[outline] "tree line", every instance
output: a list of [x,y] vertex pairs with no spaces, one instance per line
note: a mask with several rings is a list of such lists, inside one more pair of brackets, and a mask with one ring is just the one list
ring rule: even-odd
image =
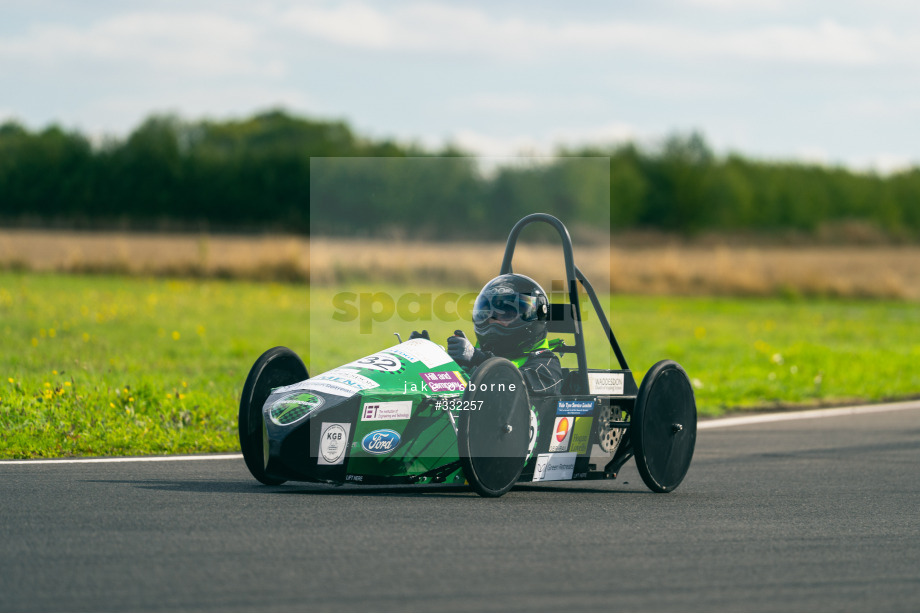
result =
[[0,224],[55,227],[231,231],[274,231],[373,236],[414,236],[422,238],[502,238],[515,220],[532,211],[560,214],[570,224],[596,228],[608,219],[612,230],[651,229],[690,234],[707,231],[814,232],[827,223],[857,221],[895,237],[920,238],[920,167],[888,175],[803,163],[756,160],[739,155],[716,156],[699,134],[675,135],[656,147],[626,146],[566,148],[550,159],[480,161],[451,146],[437,151],[417,145],[359,136],[344,122],[311,120],[274,109],[239,121],[186,121],[171,115],[151,116],[125,138],[108,138],[96,143],[81,133],[52,126],[34,132],[13,121],[0,125]]

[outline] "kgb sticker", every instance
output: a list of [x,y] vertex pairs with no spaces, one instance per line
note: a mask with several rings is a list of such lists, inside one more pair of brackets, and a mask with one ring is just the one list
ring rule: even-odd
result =
[[345,455],[347,443],[349,441],[350,423],[322,423],[321,427],[320,442],[320,448],[317,460],[317,465],[342,465]]

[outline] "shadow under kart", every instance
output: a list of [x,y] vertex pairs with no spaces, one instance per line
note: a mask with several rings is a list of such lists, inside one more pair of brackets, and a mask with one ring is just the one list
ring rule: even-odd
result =
[[[467,484],[483,497],[503,496],[515,483],[615,478],[621,466],[633,456],[643,481],[653,492],[672,492],[686,476],[695,446],[697,419],[693,389],[685,370],[674,361],[662,360],[649,370],[638,388],[591,284],[575,265],[570,235],[561,221],[551,215],[536,213],[519,220],[509,235],[500,274],[512,273],[513,253],[522,228],[539,221],[553,226],[561,236],[570,302],[550,305],[548,332],[573,335],[574,345],[562,344],[553,351],[576,354],[578,368],[566,370],[562,395],[530,395],[520,372],[512,362],[498,357],[487,360],[468,377],[441,347],[427,339],[412,339],[311,378],[299,356],[283,346],[269,349],[255,362],[244,385],[239,410],[239,438],[245,462],[255,479],[272,486],[288,481],[371,484]],[[578,293],[579,283],[589,297],[620,368],[615,370],[588,368]]]

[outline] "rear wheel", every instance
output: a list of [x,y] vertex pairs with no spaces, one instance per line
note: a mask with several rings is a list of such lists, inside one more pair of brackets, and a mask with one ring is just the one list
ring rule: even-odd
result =
[[463,397],[464,407],[473,409],[462,411],[458,423],[458,444],[460,460],[464,473],[472,488],[483,497],[499,497],[509,491],[519,478],[527,460],[531,426],[530,403],[523,378],[517,367],[507,359],[496,357],[485,361],[474,373],[469,386]]
[[688,470],[694,451],[697,425],[697,414],[693,388],[685,371],[677,362],[665,360],[654,365],[644,378],[639,389],[630,424],[630,437],[632,441],[637,467],[644,482],[653,491],[662,493],[674,490],[683,480]]
[[257,480],[267,485],[279,485],[286,481],[269,476],[265,471],[268,461],[267,433],[262,414],[262,409],[273,388],[289,385],[308,379],[308,372],[304,364],[297,354],[288,348],[280,346],[266,351],[256,361],[250,371],[244,385],[240,401],[238,426],[241,450],[248,469]]

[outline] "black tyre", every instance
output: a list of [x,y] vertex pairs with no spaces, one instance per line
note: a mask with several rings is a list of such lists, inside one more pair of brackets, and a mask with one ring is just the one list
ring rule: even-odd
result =
[[526,463],[530,436],[530,402],[522,375],[516,366],[507,359],[495,357],[485,361],[473,374],[470,384],[463,397],[464,407],[478,407],[478,409],[462,411],[458,422],[458,444],[460,461],[465,475],[472,488],[480,495],[486,497],[499,497],[509,491],[519,478]]
[[675,361],[666,360],[656,363],[642,380],[630,424],[630,434],[638,470],[644,482],[652,491],[663,493],[673,491],[686,476],[694,451],[697,427],[697,411],[692,385],[684,369]]
[[267,485],[279,485],[286,481],[269,476],[265,471],[268,460],[267,435],[262,415],[263,405],[271,393],[271,389],[303,381],[309,377],[307,369],[298,355],[288,348],[280,346],[266,351],[256,361],[250,371],[244,385],[240,401],[238,425],[241,450],[248,469],[257,480]]

